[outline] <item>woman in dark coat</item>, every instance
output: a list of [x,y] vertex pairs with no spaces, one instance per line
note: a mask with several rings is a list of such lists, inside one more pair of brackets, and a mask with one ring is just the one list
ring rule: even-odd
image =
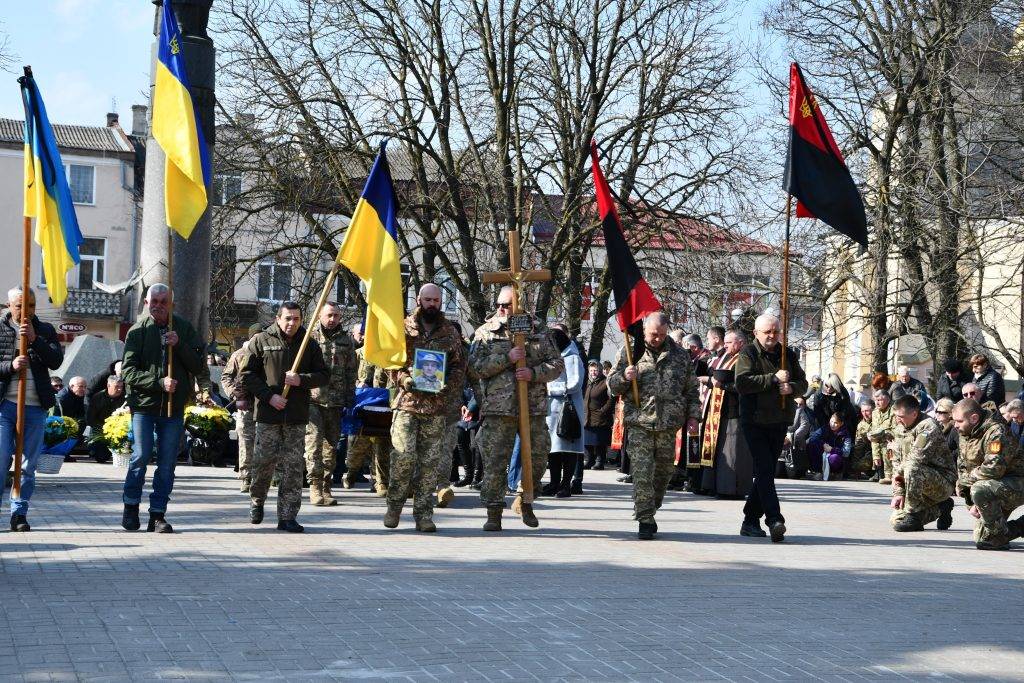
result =
[[608,391],[607,380],[599,361],[591,360],[588,367],[589,381],[584,398],[585,417],[584,422],[584,441],[587,459],[584,469],[604,470],[605,460],[610,443],[614,409],[614,403]]

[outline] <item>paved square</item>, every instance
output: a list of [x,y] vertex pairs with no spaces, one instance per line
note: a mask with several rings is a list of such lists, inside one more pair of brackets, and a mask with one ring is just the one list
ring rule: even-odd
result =
[[303,507],[299,517],[308,533],[295,536],[275,531],[272,498],[262,527],[248,524],[246,499],[229,470],[180,466],[168,517],[178,532],[171,536],[120,530],[120,472],[108,464],[68,463],[59,476],[40,476],[27,534],[0,532],[0,680],[502,680],[775,680],[1024,680],[1024,547],[1003,554],[974,551],[968,514],[958,504],[951,531],[898,535],[889,530],[886,487],[864,483],[779,482],[790,534],[783,545],[738,536],[742,503],[671,494],[659,515],[660,541],[636,542],[628,487],[614,482],[615,472],[587,472],[587,496],[539,502],[540,529],[529,530],[507,512],[500,536],[480,531],[485,516],[475,495],[460,493],[451,509],[437,511],[438,535],[416,534],[408,515],[394,532],[382,528],[383,501],[363,489],[339,492],[341,507]]

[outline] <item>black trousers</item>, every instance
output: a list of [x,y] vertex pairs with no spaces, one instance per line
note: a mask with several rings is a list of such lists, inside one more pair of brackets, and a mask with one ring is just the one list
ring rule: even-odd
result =
[[742,427],[753,461],[754,485],[746,499],[744,514],[746,520],[755,521],[764,516],[766,523],[784,522],[775,485],[775,476],[776,464],[781,453],[786,432],[786,425],[760,425],[744,423]]

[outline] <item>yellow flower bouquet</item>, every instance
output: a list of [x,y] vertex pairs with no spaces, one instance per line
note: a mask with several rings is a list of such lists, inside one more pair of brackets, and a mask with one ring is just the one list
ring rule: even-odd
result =
[[112,453],[125,453],[130,451],[133,443],[133,438],[130,409],[126,406],[122,406],[113,412],[104,422],[101,432],[92,436],[90,442],[100,443],[107,447]]
[[222,407],[216,406],[193,405],[185,408],[184,425],[189,434],[202,439],[209,439],[219,434],[226,433],[233,427],[233,421],[229,412]]

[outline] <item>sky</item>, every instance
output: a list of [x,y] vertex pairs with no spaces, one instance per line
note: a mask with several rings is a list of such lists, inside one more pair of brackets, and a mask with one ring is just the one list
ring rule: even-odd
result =
[[123,127],[130,129],[132,104],[146,104],[149,82],[149,64],[155,6],[148,0],[0,0],[0,32],[7,34],[8,48],[14,59],[9,72],[0,72],[0,117],[24,119],[24,112],[16,79],[21,73],[23,65],[31,65],[52,122],[85,125],[105,125],[107,112],[117,111]]

